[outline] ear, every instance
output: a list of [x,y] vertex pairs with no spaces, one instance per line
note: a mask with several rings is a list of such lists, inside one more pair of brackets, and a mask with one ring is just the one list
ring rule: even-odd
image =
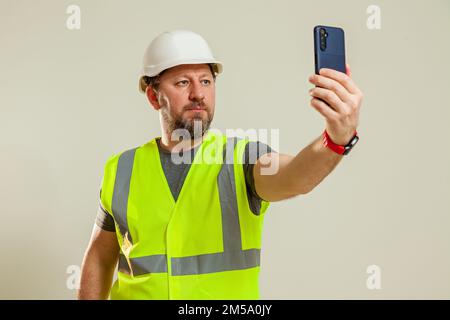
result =
[[159,110],[161,107],[159,103],[155,93],[152,87],[151,86],[147,86],[146,91],[145,93],[151,105],[152,105],[155,110]]

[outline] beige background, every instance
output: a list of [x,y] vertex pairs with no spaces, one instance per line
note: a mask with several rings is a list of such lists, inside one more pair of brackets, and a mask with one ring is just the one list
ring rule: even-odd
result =
[[[281,152],[295,154],[321,134],[325,119],[309,105],[307,77],[313,72],[312,28],[318,24],[342,26],[346,31],[347,55],[355,80],[365,94],[358,131],[361,139],[354,151],[310,194],[287,201],[272,204],[266,217],[262,251],[261,296],[266,299],[337,299],[450,298],[450,149],[450,100],[449,96],[450,52],[450,1],[445,1],[176,1],[33,1],[1,0],[0,5],[0,147],[1,151],[0,184],[1,231],[0,236],[0,299],[73,299],[75,292],[67,287],[69,265],[80,265],[96,214],[99,188],[104,161],[113,153],[139,145],[160,134],[157,114],[137,91],[137,81],[143,52],[151,39],[162,31],[181,28],[193,30],[203,35],[224,64],[224,73],[218,79],[214,128],[279,128]],[[366,7],[372,3],[381,7],[381,30],[368,30]],[[68,30],[66,9],[72,3],[81,7],[81,30]],[[381,268],[381,290],[368,290],[366,267],[374,264]]]

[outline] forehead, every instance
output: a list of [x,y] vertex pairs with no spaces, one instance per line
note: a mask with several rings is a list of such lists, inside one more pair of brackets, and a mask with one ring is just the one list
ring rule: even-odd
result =
[[193,75],[202,76],[203,74],[210,75],[211,75],[211,71],[209,65],[205,64],[182,64],[184,65],[179,65],[166,70],[161,76],[162,77],[173,77],[187,75]]

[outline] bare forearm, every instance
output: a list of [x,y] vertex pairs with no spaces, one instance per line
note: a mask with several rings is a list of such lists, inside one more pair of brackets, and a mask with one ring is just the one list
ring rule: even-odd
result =
[[293,187],[297,192],[295,193],[306,193],[314,189],[325,177],[329,175],[341,160],[344,157],[323,146],[322,137],[321,135],[310,144],[299,152],[289,163],[286,167],[284,177],[290,181],[286,184]]

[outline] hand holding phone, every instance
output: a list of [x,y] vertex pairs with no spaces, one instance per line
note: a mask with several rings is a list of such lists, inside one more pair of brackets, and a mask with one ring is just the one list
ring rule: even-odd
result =
[[[350,71],[347,67],[345,59],[345,53],[344,32],[341,28],[319,25],[314,28],[315,74],[309,77],[309,82],[316,86],[308,91],[312,97],[310,105],[325,117],[326,123],[326,127],[325,131],[332,142],[337,145],[342,146],[346,146],[356,133],[356,129],[358,125],[359,111],[362,99],[362,93],[355,83],[350,77]],[[327,68],[320,73],[319,71],[324,68]]]

